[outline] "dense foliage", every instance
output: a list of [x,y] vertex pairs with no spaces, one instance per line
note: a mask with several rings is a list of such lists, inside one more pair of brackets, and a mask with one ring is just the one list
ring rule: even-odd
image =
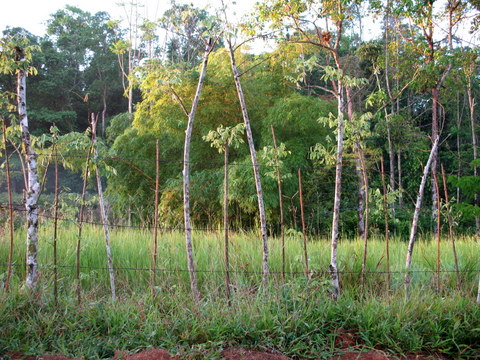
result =
[[[257,5],[253,15],[237,28],[245,31],[237,38],[259,37],[276,44],[272,51],[252,51],[244,44],[236,49],[255,142],[261,162],[265,202],[271,231],[278,231],[279,207],[272,135],[272,127],[283,150],[281,169],[287,228],[299,229],[300,221],[297,170],[302,169],[307,228],[312,233],[329,233],[333,205],[335,138],[336,130],[335,79],[341,79],[347,90],[351,89],[346,127],[341,232],[355,236],[358,223],[356,192],[367,186],[358,183],[359,157],[365,159],[370,201],[371,232],[383,232],[384,222],[380,158],[384,157],[391,231],[403,234],[407,231],[422,171],[433,136],[439,132],[442,141],[435,169],[440,185],[441,199],[446,200],[439,165],[445,166],[451,203],[447,210],[454,216],[458,231],[473,232],[480,212],[478,208],[477,149],[478,47],[462,39],[469,34],[456,31],[457,27],[468,25],[474,32],[478,26],[478,3],[447,1],[435,7],[431,3],[398,1],[361,3],[346,1],[339,14],[334,1],[305,1],[267,0]],[[48,135],[53,124],[59,129],[63,167],[61,171],[62,186],[76,193],[81,192],[81,174],[89,147],[87,139],[90,113],[100,118],[99,133],[103,139],[102,161],[112,216],[143,224],[153,222],[155,171],[155,141],[160,143],[160,224],[176,227],[183,222],[181,162],[188,109],[196,89],[203,44],[199,39],[220,29],[230,31],[224,20],[192,5],[174,4],[157,22],[127,19],[127,28],[104,12],[92,14],[69,5],[50,16],[46,35],[40,37],[18,28],[5,28],[1,47],[2,59],[7,56],[7,46],[25,41],[36,47],[30,63],[37,71],[28,81],[28,109],[35,146],[40,149],[41,171],[46,171],[52,140]],[[192,218],[197,227],[216,226],[222,222],[223,156],[203,138],[220,126],[230,127],[243,122],[227,53],[220,39],[211,55],[192,139],[191,162],[191,184]],[[230,219],[234,228],[256,227],[256,197],[247,145],[243,144],[230,152]],[[15,117],[11,117],[15,80],[3,59],[1,65],[2,118],[9,124],[7,150],[10,155],[14,190],[20,191],[24,182],[19,159],[13,155],[20,147]],[[374,13],[383,16],[381,34],[375,39],[365,41],[362,28]],[[429,232],[435,222],[429,210],[422,212],[422,229]],[[434,193],[426,199],[426,209],[436,202]],[[336,38],[340,40],[337,53],[331,51]],[[46,192],[52,192],[52,180],[47,180]],[[138,9],[130,5],[132,14],[139,16]],[[436,188],[429,182],[427,192]],[[341,21],[343,27],[332,30]],[[6,185],[2,175],[0,186]]]

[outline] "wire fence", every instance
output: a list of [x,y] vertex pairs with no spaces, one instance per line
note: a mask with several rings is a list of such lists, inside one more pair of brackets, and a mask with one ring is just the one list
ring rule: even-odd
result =
[[[227,229],[223,226],[194,226],[187,228],[182,224],[167,226],[162,225],[154,226],[148,222],[141,225],[125,224],[125,219],[115,222],[114,220],[106,222],[100,221],[81,219],[77,216],[53,215],[51,210],[56,204],[46,204],[40,208],[39,217],[46,221],[58,221],[81,226],[85,225],[94,226],[107,226],[111,228],[149,230],[157,229],[163,232],[185,231],[222,232],[235,230],[244,231],[251,231],[252,227],[243,228],[238,226]],[[76,269],[78,271],[105,271],[146,273],[172,273],[185,274],[189,273],[221,275],[227,273],[225,269],[192,269],[160,267],[113,266],[111,269],[105,266],[95,266],[43,263],[38,265],[39,269],[50,270],[56,272],[61,269],[67,271]],[[457,277],[474,276],[480,273],[480,269],[474,267],[467,270],[451,270],[439,267],[435,269],[403,269],[375,270],[363,269],[359,270],[339,269],[336,274],[346,277],[362,278],[368,276],[382,276],[418,274],[435,275],[439,279],[440,275],[456,274]],[[147,174],[133,163],[170,163],[182,165],[184,161],[172,159],[161,159],[137,157],[104,156],[96,158],[96,161],[115,162],[121,162],[138,175],[152,181],[152,177]],[[308,165],[300,168],[309,172],[320,171],[323,177],[315,180],[315,185],[324,185],[332,190],[316,191],[316,196],[326,198],[332,195],[335,184],[333,179],[329,180],[324,177],[333,176],[335,172],[335,168],[318,168]],[[331,271],[319,269],[311,269],[307,271],[286,271],[270,270],[268,275],[286,277],[294,277],[319,278],[331,276]],[[39,153],[38,157],[48,157],[48,162],[52,161],[55,157],[77,159],[88,161],[88,156],[84,154],[73,155],[65,154]],[[26,213],[27,209],[23,203],[0,203],[0,210],[11,210],[17,213]],[[235,275],[251,276],[260,278],[265,272],[259,271],[232,268],[227,271]],[[398,204],[398,202],[394,205],[389,204],[388,209],[379,207],[375,210],[384,211],[413,212],[413,207]],[[344,172],[356,178],[354,159],[347,159]],[[189,163],[199,166],[224,166],[224,162],[216,161],[193,161]],[[17,269],[25,268],[27,264],[16,262],[8,263],[2,262],[0,267],[5,268],[11,267]],[[333,210],[326,208],[314,210],[317,217],[333,215]],[[347,206],[340,209],[340,213],[358,212],[358,207]],[[234,162],[227,165],[231,167],[239,166],[252,167],[252,163],[242,163]],[[344,181],[342,185],[358,187],[358,181]],[[259,164],[259,167],[274,169],[278,168],[278,165],[266,164]],[[109,205],[122,204],[122,200],[109,199]],[[369,170],[375,174],[380,174],[380,170],[372,165]],[[73,205],[80,206],[80,202],[76,200],[69,200]],[[96,204],[89,208],[98,211]],[[380,205],[369,205],[372,210]],[[350,198],[351,194],[347,193],[343,196]],[[356,286],[355,281],[351,281],[352,286]],[[398,184],[397,179],[393,179]],[[154,190],[152,189],[152,199]]]
[[[359,271],[347,270],[338,270],[337,273],[341,275],[350,275],[373,274],[381,275],[392,274],[403,274],[412,273],[435,274],[439,273],[450,274],[456,274],[457,270],[430,270],[424,269],[420,270],[416,269],[410,270],[394,270],[388,271],[374,270]],[[178,269],[156,268],[155,270],[151,268],[130,267],[114,266],[113,269],[117,271],[141,271],[150,272],[155,271],[160,272],[183,273],[188,273],[191,271],[187,269]],[[58,268],[67,269],[77,269],[76,265],[65,265],[43,264],[39,264],[38,267],[48,269]],[[284,272],[280,271],[269,271],[269,274],[274,275],[284,275],[291,276],[298,275],[305,276],[305,271],[288,271]],[[259,271],[240,270],[232,269],[228,271],[233,274],[254,275],[263,275],[263,272]],[[224,274],[226,270],[214,270],[196,269],[192,272],[199,273]],[[83,265],[78,268],[84,270],[101,270],[108,271],[109,267],[93,266],[83,266]],[[326,275],[330,275],[331,271],[314,269],[309,272],[309,273],[316,276]],[[472,269],[468,270],[459,270],[458,273],[463,274],[480,274],[480,269]],[[18,267],[24,267],[28,265],[25,263],[15,263],[11,266]],[[7,267],[10,265],[6,263],[0,263],[0,267]]]

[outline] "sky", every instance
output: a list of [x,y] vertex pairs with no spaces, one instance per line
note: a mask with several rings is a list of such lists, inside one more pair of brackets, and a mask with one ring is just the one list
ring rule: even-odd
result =
[[[121,19],[125,18],[125,9],[118,4],[121,0],[24,0],[21,2],[23,11],[18,10],[19,5],[16,1],[8,0],[0,0],[2,3],[0,10],[0,31],[4,30],[7,26],[12,27],[21,27],[38,36],[44,35],[46,30],[46,23],[50,16],[58,10],[64,8],[67,4],[75,6],[83,10],[91,13],[95,13],[99,11],[107,11],[113,19]],[[171,0],[138,0],[138,3],[142,5],[141,11],[143,16],[151,20],[157,20],[170,6]],[[231,20],[239,19],[253,9],[254,5],[258,0],[224,0],[230,10],[228,14]],[[370,17],[364,20],[364,40],[368,40],[379,36],[380,32],[380,27],[379,22]],[[213,10],[219,8],[221,4],[221,0],[176,0],[177,3],[193,3],[194,6]],[[457,29],[457,35],[465,41],[464,45],[478,43],[478,34],[475,36],[469,33],[467,28]],[[265,45],[251,44],[255,47],[261,47]],[[437,36],[443,37],[446,35],[438,33]],[[128,3],[132,0],[122,0]]]
[[[52,14],[68,5],[72,5],[91,13],[95,13],[99,11],[106,11],[115,19],[120,19],[125,17],[124,10],[119,4],[120,0],[25,0],[21,2],[22,11],[19,11],[19,2],[8,0],[1,1],[0,18],[0,31],[4,30],[7,26],[12,27],[21,27],[38,36],[44,35],[46,30],[46,22]],[[143,5],[142,9],[143,15],[151,20],[157,20],[170,6],[170,0],[138,0],[139,4]],[[256,0],[239,0],[235,5],[230,1],[229,7],[239,16],[243,15],[250,9],[252,9]],[[220,0],[177,0],[177,3],[191,2],[197,7],[214,9],[220,5]],[[224,1],[228,4],[228,0]]]

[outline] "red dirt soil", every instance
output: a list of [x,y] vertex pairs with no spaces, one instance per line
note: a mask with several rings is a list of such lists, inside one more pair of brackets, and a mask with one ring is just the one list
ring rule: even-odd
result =
[[[361,344],[361,340],[355,334],[359,333],[356,329],[347,330],[340,328],[336,330],[336,335],[334,345],[337,350],[336,355],[329,360],[391,360],[395,359],[400,360],[446,360],[444,356],[428,355],[407,355],[397,356],[378,350],[367,349]],[[291,360],[286,356],[278,353],[254,351],[239,347],[226,349],[222,353],[222,357],[226,360]],[[113,360],[183,360],[179,357],[170,355],[166,350],[160,349],[151,349],[131,354],[127,351],[116,351]],[[26,356],[17,352],[10,352],[6,354],[5,359],[18,360],[83,360],[81,359],[71,359],[61,355],[57,356],[50,355],[42,356]],[[0,360],[4,360],[1,355]],[[370,350],[363,352],[361,350]]]
[[[410,355],[404,356],[395,356],[379,351],[375,351],[361,352],[344,350],[329,360],[391,360],[395,359],[406,360],[445,360],[446,358],[439,356]],[[225,360],[291,360],[287,356],[279,354],[265,352],[253,351],[242,348],[231,348],[221,352]],[[166,350],[160,349],[152,349],[132,354],[126,351],[118,351],[115,353],[114,360],[181,360],[181,358],[175,356],[171,356]],[[17,352],[9,352],[0,358],[15,360],[83,360],[69,358],[63,355],[27,356]]]
[[335,347],[340,350],[338,355],[334,356],[331,360],[385,360],[393,359],[408,360],[445,360],[445,358],[441,356],[409,355],[403,356],[393,355],[377,350],[373,350],[366,352],[358,352],[365,348],[362,346],[360,341],[354,334],[358,332],[354,330],[346,330],[340,327],[337,331],[335,341]]
[[69,358],[63,355],[47,355],[41,356],[25,355],[19,352],[11,351],[12,352],[7,352],[3,357],[0,353],[0,359],[22,360],[84,360],[80,358]]

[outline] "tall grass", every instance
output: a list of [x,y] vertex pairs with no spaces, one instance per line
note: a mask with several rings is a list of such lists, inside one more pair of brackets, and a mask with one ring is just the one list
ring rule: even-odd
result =
[[[143,292],[150,286],[152,257],[153,236],[151,231],[128,228],[118,228],[111,231],[112,252],[120,293]],[[178,232],[160,233],[159,241],[156,291],[169,291],[173,288],[188,289],[188,277],[183,233]],[[254,290],[260,285],[262,253],[259,233],[235,233],[231,237],[231,258],[232,280],[234,287]],[[223,234],[212,232],[193,232],[194,252],[200,285],[206,291],[217,291],[219,295],[223,292]],[[84,225],[81,254],[82,287],[89,291],[95,289],[102,295],[102,289],[108,289],[108,279],[102,227]],[[419,239],[415,245],[412,272],[414,286],[422,290],[433,290],[436,276],[436,243],[428,239]],[[74,288],[75,268],[75,253],[77,238],[77,228],[74,224],[64,223],[59,230],[58,247],[60,282],[65,293]],[[338,259],[342,289],[354,291],[358,288],[361,270],[363,243],[360,239],[340,241]],[[457,240],[458,255],[460,263],[463,293],[471,296],[475,293],[480,273],[480,249],[475,239],[466,237]],[[366,287],[370,293],[380,295],[385,292],[386,283],[385,264],[385,245],[383,239],[376,237],[369,240],[369,255],[367,263]],[[308,244],[309,261],[311,270],[311,281],[318,283],[328,283],[328,268],[330,252],[330,242],[324,238],[311,238]],[[286,235],[286,261],[287,281],[304,278],[303,255],[301,234]],[[52,276],[52,228],[45,223],[40,230],[40,251],[38,260],[41,270],[40,283],[48,289]],[[402,238],[391,239],[390,252],[393,291],[401,291],[403,284],[407,243]],[[451,244],[445,239],[442,244],[441,261],[442,266],[441,281],[444,293],[452,292],[455,287],[456,278]],[[25,234],[23,228],[15,231],[14,261],[16,265],[14,281],[18,284],[22,282],[25,247]],[[273,237],[270,241],[271,250],[270,267],[274,284],[281,284],[281,243]],[[5,273],[8,256],[8,246],[5,240],[0,246],[0,274]]]
[[[450,272],[441,273],[443,289],[438,293],[435,288],[436,244],[428,239],[419,239],[414,251],[413,293],[409,300],[403,294],[404,260],[407,244],[403,239],[392,239],[391,246],[392,293],[386,294],[384,240],[380,238],[370,239],[365,298],[360,296],[359,287],[363,244],[361,240],[342,240],[339,247],[339,268],[341,272],[342,297],[335,303],[329,296],[328,266],[330,245],[326,238],[312,238],[308,244],[312,276],[306,280],[303,266],[301,234],[286,236],[287,278],[283,283],[281,273],[281,244],[276,238],[270,239],[272,282],[269,288],[261,288],[261,237],[255,233],[236,233],[231,236],[231,258],[233,297],[231,306],[226,302],[223,278],[223,234],[211,232],[197,232],[193,233],[195,258],[203,298],[200,307],[191,300],[185,254],[183,233],[177,232],[163,233],[159,238],[158,274],[154,294],[150,292],[152,241],[151,231],[126,228],[113,230],[111,234],[112,249],[120,300],[114,303],[109,301],[108,275],[102,228],[93,226],[85,226],[82,239],[82,277],[83,303],[79,308],[74,297],[76,226],[65,222],[59,231],[58,247],[60,284],[60,303],[54,307],[52,288],[52,230],[48,223],[41,227],[39,263],[41,267],[40,290],[35,294],[24,294],[21,288],[24,274],[25,234],[23,230],[16,230],[14,289],[9,293],[0,292],[0,354],[13,350],[34,354],[58,353],[89,358],[111,357],[116,349],[131,350],[153,346],[163,347],[186,358],[197,359],[217,359],[219,350],[227,346],[238,345],[263,349],[277,349],[294,358],[321,359],[330,357],[334,350],[334,342],[340,328],[354,332],[365,347],[375,347],[398,353],[415,352],[439,353],[456,358],[478,358],[480,338],[480,308],[474,300],[480,268],[478,243],[470,238],[459,238],[457,245],[462,273],[462,289],[457,293],[451,245],[445,240],[442,244],[442,269]],[[7,242],[0,239],[0,273],[5,274],[8,255]]]

